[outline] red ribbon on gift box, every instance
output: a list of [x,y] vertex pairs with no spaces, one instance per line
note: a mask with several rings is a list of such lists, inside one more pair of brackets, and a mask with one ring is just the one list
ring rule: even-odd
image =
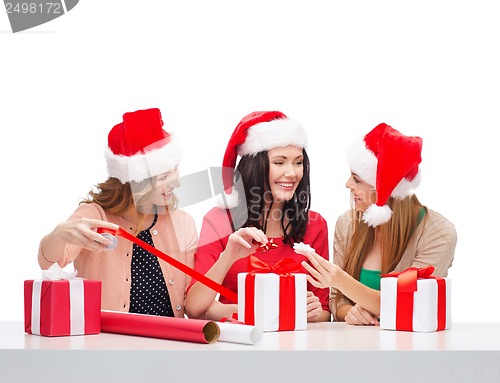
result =
[[234,303],[238,303],[237,294],[225,287],[212,280],[204,275],[189,267],[183,263],[160,251],[154,247],[132,235],[120,228],[115,230],[104,228],[98,228],[97,232],[101,234],[104,233],[108,233],[115,236],[117,235],[129,240],[180,270],[224,296]]
[[437,331],[446,329],[446,282],[444,278],[432,276],[434,269],[431,265],[421,268],[412,267],[400,272],[394,272],[386,274],[382,274],[381,277],[397,277],[396,323],[396,330],[407,331],[413,331],[413,316],[414,294],[417,290],[417,279],[436,279],[438,288],[438,298],[437,296],[438,308],[437,312],[438,320]]
[[255,279],[257,274],[262,273],[274,273],[280,276],[279,295],[279,327],[278,331],[291,330],[295,330],[295,276],[290,273],[299,272],[303,269],[300,264],[289,258],[282,259],[274,265],[270,265],[253,255],[250,255],[248,261],[248,273],[245,279],[245,314],[244,323],[248,325],[255,325],[255,312],[254,308],[255,296]]

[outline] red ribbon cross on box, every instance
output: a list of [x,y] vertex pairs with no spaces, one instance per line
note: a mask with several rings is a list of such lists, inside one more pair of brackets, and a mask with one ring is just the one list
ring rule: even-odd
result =
[[421,268],[412,267],[400,272],[394,272],[380,275],[383,277],[397,277],[396,319],[396,330],[409,331],[413,331],[413,318],[414,294],[417,290],[417,279],[436,279],[438,288],[438,298],[437,296],[438,308],[437,312],[438,318],[437,332],[446,328],[446,282],[444,278],[432,276],[434,269],[432,265]]
[[288,330],[294,330],[295,326],[295,314],[296,310],[295,303],[295,276],[291,273],[299,273],[302,269],[301,265],[290,258],[283,259],[274,265],[270,265],[251,254],[248,260],[248,274],[245,279],[245,314],[244,323],[250,325],[255,325],[255,279],[257,274],[268,273],[274,273],[279,275],[279,331]]

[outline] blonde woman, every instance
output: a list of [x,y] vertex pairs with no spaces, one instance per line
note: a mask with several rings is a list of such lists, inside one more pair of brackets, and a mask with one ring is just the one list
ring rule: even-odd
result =
[[307,280],[316,287],[330,287],[330,308],[334,321],[343,321],[355,325],[377,325],[380,312],[380,274],[403,270],[409,267],[434,266],[434,276],[446,276],[453,261],[457,238],[455,227],[442,215],[422,205],[412,191],[419,185],[422,141],[420,137],[407,137],[386,124],[381,123],[360,140],[355,141],[348,152],[348,161],[351,173],[346,185],[351,193],[352,209],[340,216],[336,224],[334,238],[334,262],[328,262],[315,254],[306,255],[311,263],[302,262],[309,274]]
[[180,150],[172,135],[164,130],[160,109],[152,108],[123,114],[123,121],[112,128],[108,136],[108,145],[105,152],[109,177],[106,181],[96,185],[96,189],[89,192],[89,197],[82,201],[74,213],[40,241],[38,260],[42,270],[57,262],[62,268],[72,262],[80,277],[102,281],[102,309],[175,317],[184,317],[184,302],[186,289],[191,279],[179,270],[124,238],[116,237],[117,243],[96,232],[98,227],[113,229],[121,228],[192,268],[197,244],[197,233],[194,221],[190,215],[176,208],[174,189],[178,184],[178,166],[180,159]]

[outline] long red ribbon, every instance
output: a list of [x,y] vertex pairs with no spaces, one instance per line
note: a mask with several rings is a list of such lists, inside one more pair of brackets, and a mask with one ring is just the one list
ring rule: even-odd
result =
[[195,279],[204,284],[208,287],[224,296],[236,304],[238,300],[237,294],[200,273],[168,255],[160,251],[154,247],[132,235],[120,228],[116,230],[104,228],[98,228],[97,232],[101,234],[104,233],[108,233],[115,236],[118,235],[136,244],[185,273]]
[[436,331],[444,330],[446,327],[446,283],[444,278],[432,276],[434,269],[431,265],[421,268],[412,267],[400,272],[395,272],[381,275],[381,277],[397,277],[396,321],[396,330],[409,331],[413,331],[413,318],[414,294],[417,290],[417,279],[436,279],[438,288],[437,306],[437,317],[438,323]]
[[292,273],[301,271],[301,265],[290,258],[283,259],[274,265],[270,265],[261,260],[254,255],[250,255],[248,261],[248,274],[245,279],[245,314],[244,323],[250,325],[255,325],[255,279],[257,274],[262,273],[274,273],[280,275],[279,298],[279,327],[278,331],[295,330],[295,314],[296,310],[295,299],[295,277]]

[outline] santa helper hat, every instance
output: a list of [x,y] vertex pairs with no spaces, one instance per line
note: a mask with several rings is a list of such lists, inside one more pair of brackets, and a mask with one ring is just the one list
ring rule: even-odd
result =
[[222,208],[233,208],[237,206],[239,201],[237,192],[234,187],[234,170],[236,165],[237,157],[248,155],[254,156],[261,152],[277,147],[284,147],[291,145],[301,148],[307,148],[307,136],[305,130],[300,122],[288,118],[284,113],[277,111],[257,111],[249,114],[240,121],[229,140],[223,160],[222,179],[225,192],[223,196],[218,196],[217,205]]
[[163,122],[160,110],[155,108],[125,113],[122,122],[114,126],[108,134],[108,146],[105,151],[108,172],[109,176],[119,179],[124,184],[132,181],[137,183],[144,180],[171,171],[181,160],[181,151],[179,145],[170,134],[163,129]]
[[419,185],[421,173],[418,166],[421,162],[422,138],[406,136],[385,123],[381,123],[361,139],[353,143],[347,154],[347,158],[351,171],[356,174],[365,182],[375,187],[377,195],[376,203],[369,206],[363,214],[364,223],[374,227],[389,221],[392,215],[392,211],[386,203],[390,197],[402,199],[413,194],[413,190]]

